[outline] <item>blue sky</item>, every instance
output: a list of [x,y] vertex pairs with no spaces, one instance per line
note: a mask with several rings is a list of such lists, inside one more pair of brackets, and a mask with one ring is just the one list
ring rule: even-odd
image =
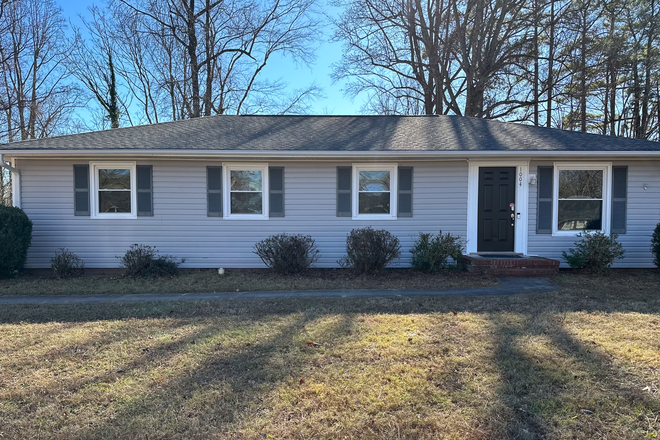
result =
[[[341,83],[333,84],[330,77],[331,69],[331,64],[337,62],[341,57],[341,45],[337,43],[332,43],[328,41],[332,33],[332,26],[326,26],[326,34],[322,36],[322,41],[318,50],[316,62],[309,68],[304,66],[296,65],[292,60],[285,57],[272,58],[263,73],[267,76],[274,79],[282,78],[293,88],[300,88],[314,82],[323,89],[325,97],[316,101],[312,114],[329,114],[342,115],[359,113],[363,101],[359,98],[354,101],[344,95]],[[75,26],[83,27],[78,15],[88,16],[87,7],[94,5],[103,6],[103,1],[81,0],[56,0],[62,8],[65,19],[70,20]]]

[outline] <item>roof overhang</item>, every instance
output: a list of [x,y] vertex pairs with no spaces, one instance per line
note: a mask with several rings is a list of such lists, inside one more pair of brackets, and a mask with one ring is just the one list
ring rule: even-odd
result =
[[660,151],[534,151],[530,150],[508,151],[479,151],[475,150],[467,151],[297,151],[267,150],[255,151],[233,150],[209,150],[171,149],[165,150],[145,149],[61,150],[55,149],[49,150],[18,149],[1,151],[6,156],[19,159],[24,158],[108,158],[124,157],[137,158],[213,159],[252,158],[258,159],[317,160],[348,160],[363,159],[370,160],[383,158],[407,160],[424,159],[453,159],[525,157],[537,159],[572,158],[660,158]]

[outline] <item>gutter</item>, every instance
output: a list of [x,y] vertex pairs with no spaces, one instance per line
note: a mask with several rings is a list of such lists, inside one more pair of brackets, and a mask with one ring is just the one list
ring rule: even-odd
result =
[[13,166],[15,164],[15,160],[13,158],[14,164],[12,165],[4,161],[2,152],[0,154],[0,168],[4,168],[8,170],[15,175],[12,180],[12,200],[14,206],[20,208],[21,206],[21,174],[19,170]]
[[444,158],[465,159],[481,157],[501,158],[516,157],[552,158],[563,157],[608,157],[635,158],[649,157],[660,158],[660,150],[648,151],[549,151],[529,150],[507,151],[482,151],[478,150],[458,151],[339,151],[261,150],[257,151],[235,150],[207,150],[173,149],[55,149],[46,150],[24,149],[5,150],[5,154],[15,157],[35,157],[39,156],[78,157],[138,157],[207,158],[212,159],[232,157],[238,157],[302,159],[346,159],[363,158],[374,159],[399,157],[413,160],[417,158]]

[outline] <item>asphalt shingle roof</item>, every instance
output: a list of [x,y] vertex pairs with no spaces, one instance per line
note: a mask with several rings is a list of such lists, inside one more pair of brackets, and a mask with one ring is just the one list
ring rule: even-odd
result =
[[0,145],[0,151],[17,150],[75,150],[126,149],[249,151],[344,151],[348,152],[383,151],[572,151],[578,152],[599,151],[660,151],[660,143],[640,140],[575,132],[481,119],[453,116],[244,116],[222,115],[187,120],[54,137]]

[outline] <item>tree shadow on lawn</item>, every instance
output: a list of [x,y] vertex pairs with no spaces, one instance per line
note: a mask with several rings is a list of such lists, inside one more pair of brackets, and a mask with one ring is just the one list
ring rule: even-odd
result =
[[[109,419],[82,432],[75,433],[76,437],[86,439],[121,438],[129,432],[137,438],[196,438],[214,435],[224,436],[233,428],[248,422],[268,410],[264,405],[263,397],[283,382],[297,383],[300,378],[299,372],[306,361],[314,355],[315,347],[310,347],[300,340],[301,332],[304,327],[322,317],[313,313],[304,313],[265,339],[230,352],[211,352],[187,371],[163,381],[153,381],[138,397],[127,402]],[[163,347],[147,358],[137,359],[124,366],[125,371],[141,367],[146,362],[157,364],[164,361],[170,351],[170,347]],[[324,329],[327,334],[342,335],[352,326],[352,315],[345,315]],[[213,326],[201,330],[195,337],[199,338],[214,334]],[[302,357],[289,357],[290,352],[303,350]],[[261,433],[251,433],[256,437]]]
[[[99,351],[113,352],[122,351],[122,344],[132,339],[125,330],[129,330],[130,322],[121,322],[121,327],[95,331],[93,335],[86,335],[81,339],[76,340],[75,345],[62,346],[56,349],[45,349],[29,355],[33,358],[47,358],[49,367],[56,370],[71,361],[84,365],[85,372],[73,371],[62,371],[50,377],[43,377],[42,372],[37,370],[30,375],[22,375],[21,380],[32,388],[32,392],[42,398],[52,398],[60,394],[74,394],[84,389],[102,384],[113,384],[127,373],[142,370],[149,365],[166,365],[198,341],[203,341],[218,335],[222,330],[211,324],[202,325],[199,329],[186,335],[176,335],[179,331],[190,325],[190,321],[167,322],[167,331],[174,334],[168,342],[151,341],[150,345],[141,349],[136,357],[125,354],[102,363],[102,352],[99,357]],[[20,347],[12,352],[4,349],[4,354],[10,359],[21,359]],[[26,402],[25,411],[32,411],[36,409],[36,402]],[[260,323],[257,321],[251,321],[243,327]],[[237,331],[243,330],[238,322]],[[49,335],[42,335],[47,340]]]
[[657,291],[625,292],[621,295],[601,292],[573,293],[570,288],[562,288],[557,292],[542,294],[525,294],[506,296],[463,297],[459,296],[424,297],[313,298],[305,299],[239,299],[233,300],[126,303],[41,305],[0,305],[0,324],[63,322],[83,322],[124,319],[207,317],[251,315],[288,314],[316,308],[328,314],[343,313],[395,314],[426,313],[446,313],[453,310],[474,313],[488,313],[513,311],[530,314],[544,312],[566,313],[575,312],[613,312],[660,313],[660,296]]
[[650,426],[648,421],[660,415],[660,399],[647,392],[642,391],[644,380],[616,366],[614,357],[599,349],[595,341],[581,341],[569,332],[555,316],[535,315],[493,316],[497,344],[494,359],[503,375],[503,382],[498,391],[501,400],[508,408],[506,414],[493,414],[494,417],[505,417],[509,423],[508,433],[513,439],[578,438],[641,438],[647,435],[656,436],[660,426]]
[[[135,397],[118,402],[104,401],[94,411],[99,421],[81,431],[53,433],[62,438],[119,438],[131,432],[135,437],[154,438],[224,437],[247,426],[246,437],[264,437],[249,428],[251,418],[268,417],[265,399],[280,385],[294,387],[305,364],[315,357],[315,348],[305,347],[302,329],[310,323],[336,315],[337,319],[323,330],[335,343],[350,342],[348,329],[353,328],[356,314],[384,315],[474,313],[487,317],[492,324],[494,345],[492,361],[504,380],[497,392],[501,405],[493,406],[493,413],[483,415],[484,425],[512,438],[528,439],[560,437],[563,429],[588,433],[583,438],[603,437],[603,429],[623,429],[599,418],[600,411],[611,414],[608,404],[622,406],[625,419],[640,430],[642,422],[635,419],[634,410],[658,414],[660,409],[657,401],[638,389],[620,383],[624,375],[607,354],[578,340],[551,317],[574,311],[660,313],[660,300],[652,295],[637,295],[630,299],[602,298],[559,293],[540,296],[523,296],[479,298],[442,297],[288,300],[256,300],[162,303],[42,306],[11,306],[0,310],[0,323],[88,322],[99,320],[161,318],[222,318],[243,319],[256,325],[278,317],[288,321],[259,341],[230,350],[206,351],[202,357],[172,376],[150,380]],[[126,372],[143,369],[176,362],[176,354],[195,341],[215,338],[222,330],[211,322],[185,337],[162,345],[117,367]],[[67,384],[70,393],[97,383],[117,381],[117,373],[104,373]],[[463,378],[447,375],[440,379],[451,399],[459,399]],[[554,353],[536,357],[525,345],[525,337],[540,338]],[[117,338],[100,336],[102,343],[115,343]],[[607,386],[607,392],[594,393],[592,387]],[[573,370],[581,377],[590,376],[587,382],[575,380]],[[591,400],[616,396],[615,402]],[[594,411],[595,415],[585,415],[580,409]],[[517,316],[516,320],[506,320],[507,313]],[[66,430],[66,420],[55,424]],[[35,410],[35,402],[25,402]],[[299,356],[290,356],[295,350]]]

